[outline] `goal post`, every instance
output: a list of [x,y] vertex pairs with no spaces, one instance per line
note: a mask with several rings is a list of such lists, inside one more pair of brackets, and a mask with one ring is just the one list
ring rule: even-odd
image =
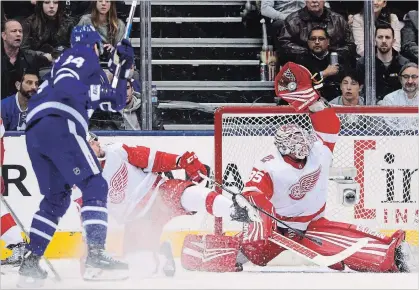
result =
[[[333,107],[341,120],[341,128],[333,155],[332,172],[352,175],[353,180],[360,185],[358,202],[353,205],[343,204],[335,181],[330,179],[328,189],[328,199],[326,209],[326,217],[332,220],[346,222],[369,227],[369,228],[389,235],[396,229],[406,229],[408,243],[418,246],[418,227],[419,147],[418,131],[419,127],[418,107],[370,107],[358,106],[356,107]],[[266,107],[222,107],[215,112],[214,129],[214,162],[214,179],[235,192],[241,191],[255,161],[263,158],[265,153],[274,148],[273,137],[279,125],[290,123],[296,123],[309,131],[313,129],[308,113],[299,113],[287,106],[268,106]],[[220,234],[224,232],[241,230],[235,223],[215,219],[215,233]]]

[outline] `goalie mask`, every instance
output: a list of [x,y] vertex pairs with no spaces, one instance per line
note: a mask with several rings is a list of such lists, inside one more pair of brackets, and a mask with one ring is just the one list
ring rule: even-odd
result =
[[309,70],[303,66],[292,62],[287,62],[282,68],[275,78],[274,84],[275,86],[275,93],[277,97],[284,100],[294,107],[296,111],[302,111],[321,97],[317,89],[322,87],[322,83],[316,83]]
[[282,155],[286,155],[293,154],[296,158],[300,159],[304,159],[308,156],[311,149],[315,140],[315,137],[307,131],[299,126],[295,124],[287,124],[279,127],[275,135],[275,139],[274,143],[278,150]]

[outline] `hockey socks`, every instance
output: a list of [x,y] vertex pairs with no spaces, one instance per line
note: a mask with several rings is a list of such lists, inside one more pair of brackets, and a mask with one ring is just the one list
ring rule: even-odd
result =
[[230,214],[232,213],[232,209],[233,202],[224,196],[220,194],[202,187],[194,186],[186,188],[181,198],[181,204],[185,210],[193,212],[193,211],[200,212],[205,211],[217,217],[223,217],[230,218]]

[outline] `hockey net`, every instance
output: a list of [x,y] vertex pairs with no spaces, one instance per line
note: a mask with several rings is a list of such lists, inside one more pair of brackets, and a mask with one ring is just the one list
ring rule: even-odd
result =
[[[407,241],[417,249],[418,243],[418,184],[419,152],[418,131],[419,125],[418,108],[362,107],[335,107],[341,122],[341,130],[335,147],[332,168],[339,169],[343,168],[356,169],[354,179],[360,186],[360,194],[358,203],[352,206],[344,205],[342,196],[337,189],[337,182],[329,181],[326,215],[328,219],[361,225],[386,234],[390,234],[399,228],[407,231]],[[290,123],[296,123],[309,131],[313,129],[308,114],[296,113],[289,107],[277,107],[227,107],[219,109],[215,115],[215,180],[237,193],[241,191],[251,171],[254,162],[264,157],[269,150],[274,149],[273,136],[280,125]],[[226,221],[216,220],[215,231],[219,233],[240,230],[240,225]]]

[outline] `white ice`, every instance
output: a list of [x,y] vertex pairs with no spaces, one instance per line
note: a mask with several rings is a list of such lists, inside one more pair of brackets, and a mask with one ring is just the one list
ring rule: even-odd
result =
[[[81,279],[79,273],[79,261],[71,259],[51,260],[51,262],[62,277],[62,281],[58,283],[49,278],[43,288],[48,289],[173,289],[402,289],[418,289],[418,273],[411,273],[407,274],[393,273],[384,274],[380,273],[339,273],[331,270],[314,267],[272,267],[264,268],[251,266],[245,267],[244,272],[234,273],[213,273],[193,272],[185,270],[178,264],[175,277],[150,277],[141,269],[135,267],[131,268],[131,278],[125,281],[103,282],[86,282]],[[17,270],[13,269],[0,276],[0,289],[16,289],[16,283],[18,278]],[[303,273],[300,271],[308,271]]]

